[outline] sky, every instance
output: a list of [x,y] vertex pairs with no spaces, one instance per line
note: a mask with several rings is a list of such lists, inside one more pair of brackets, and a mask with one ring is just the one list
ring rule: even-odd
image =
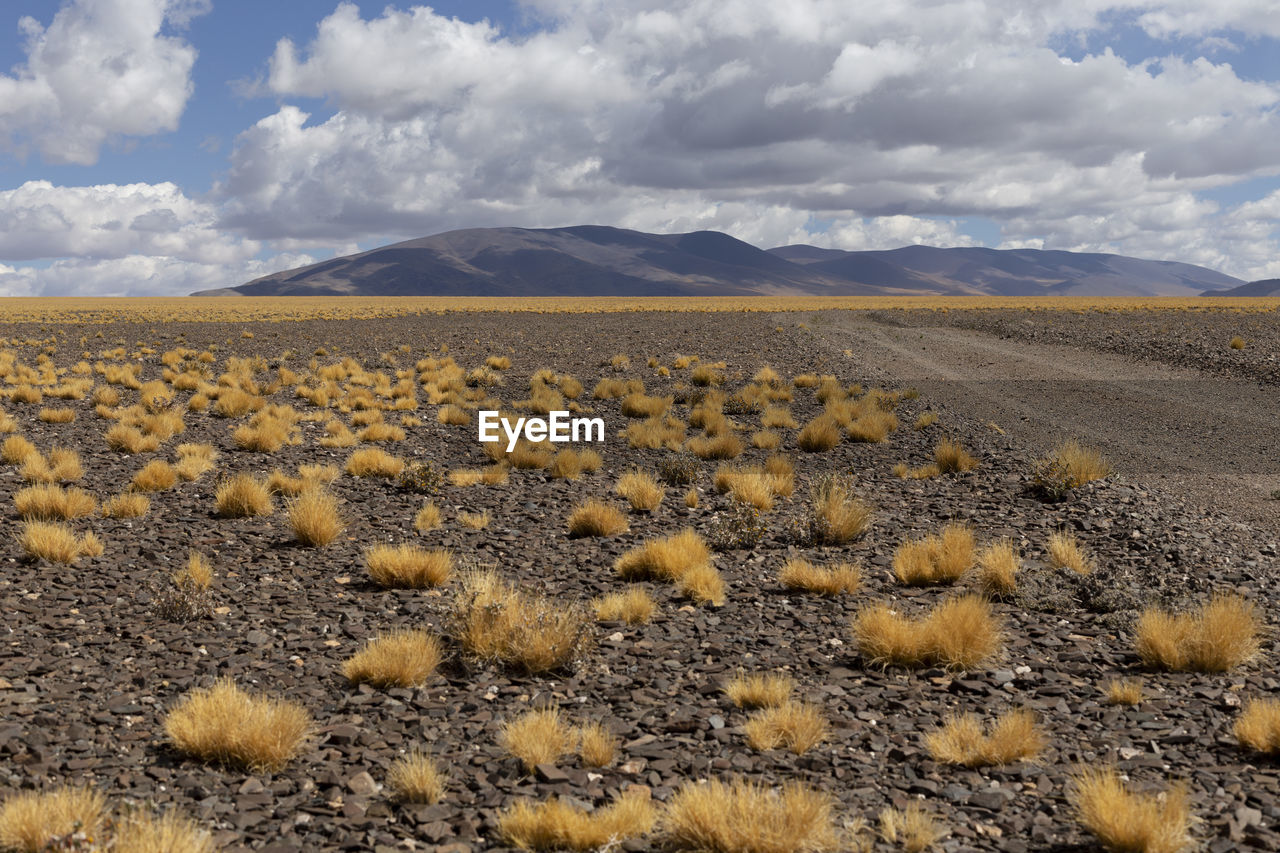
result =
[[261,275],[401,240],[467,227],[602,224],[658,232],[717,229],[762,247],[799,243],[846,249],[882,249],[914,244],[1098,251],[1199,264],[1248,280],[1280,276],[1280,2],[1272,0],[893,0],[859,4],[848,0],[494,0],[417,5],[300,0],[6,0],[0,7],[0,295],[170,295],[239,284]]

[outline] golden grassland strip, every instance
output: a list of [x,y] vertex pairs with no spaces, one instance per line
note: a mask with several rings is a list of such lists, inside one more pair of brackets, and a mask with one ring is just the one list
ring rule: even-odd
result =
[[994,310],[1115,312],[1150,311],[1269,313],[1280,310],[1280,298],[1074,297],[913,296],[603,297],[374,297],[355,296],[227,297],[47,297],[13,297],[0,299],[0,323],[211,322],[283,322],[313,319],[364,319],[461,312],[558,313],[693,312],[798,312],[835,309],[854,310]]

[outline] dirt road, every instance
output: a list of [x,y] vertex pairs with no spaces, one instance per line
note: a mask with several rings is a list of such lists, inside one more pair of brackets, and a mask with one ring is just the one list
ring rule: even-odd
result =
[[1042,451],[1071,436],[1101,450],[1125,479],[1182,494],[1194,505],[1215,507],[1243,522],[1266,528],[1272,536],[1280,534],[1280,501],[1269,496],[1280,487],[1280,389],[1214,377],[1197,371],[1140,363],[1123,357],[1070,346],[1030,344],[964,329],[896,324],[889,316],[824,311],[801,318],[818,338],[819,346],[838,352],[848,351],[874,375],[898,387],[915,386],[925,397],[962,414],[994,424],[1035,451]]

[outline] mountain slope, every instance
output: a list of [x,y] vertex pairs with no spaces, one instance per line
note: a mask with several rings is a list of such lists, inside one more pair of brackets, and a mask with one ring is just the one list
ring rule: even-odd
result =
[[1241,297],[1280,297],[1280,278],[1253,281],[1227,290],[1205,292],[1201,295],[1208,296]]
[[764,250],[720,232],[702,231],[683,234],[653,234],[604,226],[589,225],[548,229],[495,228],[459,230],[408,241],[265,276],[239,286],[195,295],[669,296],[969,294],[978,295],[1190,295],[1236,287],[1241,281],[1200,267],[1116,256],[1043,251],[911,246],[893,250],[853,252],[805,246],[788,246]]

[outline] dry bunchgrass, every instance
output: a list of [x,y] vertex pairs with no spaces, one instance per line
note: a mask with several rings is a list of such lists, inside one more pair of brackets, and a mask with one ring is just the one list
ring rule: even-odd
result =
[[723,579],[716,568],[708,562],[691,568],[676,581],[676,585],[681,594],[699,604],[709,604],[717,607],[724,605],[726,598],[726,587]]
[[1231,594],[1217,594],[1195,612],[1173,613],[1154,608],[1143,611],[1136,626],[1135,650],[1143,663],[1152,668],[1176,671],[1225,672],[1253,658],[1259,651],[1262,620],[1255,607],[1240,596]]
[[240,473],[222,482],[215,490],[215,510],[218,515],[225,518],[245,518],[270,514],[274,509],[270,491],[265,483],[246,473]]
[[121,519],[144,517],[150,508],[150,499],[145,495],[133,492],[126,492],[111,497],[103,502],[101,512],[104,517]]
[[870,664],[911,667],[938,665],[959,669],[972,669],[990,658],[1002,647],[1001,622],[991,611],[990,604],[978,595],[966,595],[940,602],[927,613],[915,619],[900,615],[884,604],[873,604],[859,611],[853,622],[853,634],[861,654]]
[[480,530],[484,529],[489,525],[491,518],[488,510],[482,510],[478,512],[464,511],[459,511],[457,515],[457,519],[460,525],[465,528],[475,530]]
[[70,408],[45,408],[40,411],[38,416],[41,421],[47,423],[69,423],[75,421],[75,411]]
[[578,727],[578,753],[584,764],[589,767],[605,767],[612,763],[616,757],[619,746],[619,738],[597,721]]
[[442,518],[441,511],[438,505],[432,501],[428,501],[415,515],[414,520],[414,529],[420,532],[423,532],[434,529],[440,526]]
[[392,588],[421,589],[438,586],[446,582],[453,570],[453,553],[446,549],[424,549],[411,544],[392,545],[380,544],[365,550],[364,557],[371,579],[380,586]]
[[934,761],[970,767],[1000,766],[1023,760],[1034,759],[1044,745],[1044,736],[1036,726],[1034,717],[1029,710],[1019,709],[1000,716],[989,726],[984,728],[980,718],[972,713],[950,716],[941,727],[927,735],[926,742]]
[[926,810],[918,803],[911,803],[904,809],[891,808],[882,810],[879,815],[879,831],[882,839],[891,844],[899,845],[906,853],[923,853],[947,835],[947,831],[934,815]]
[[428,753],[416,750],[396,760],[389,769],[386,782],[400,802],[422,804],[435,804],[444,797],[447,777]]
[[1161,793],[1136,793],[1131,791],[1115,768],[1096,768],[1084,767],[1073,777],[1069,797],[1081,824],[1098,839],[1103,848],[1111,853],[1176,853],[1190,847],[1194,843],[1189,831],[1193,820],[1187,801],[1187,786],[1177,782]]
[[704,783],[686,782],[672,796],[662,817],[661,828],[667,844],[671,849],[716,853],[818,853],[839,848],[840,838],[833,819],[834,802],[831,796],[799,782],[789,781],[776,790],[757,782],[734,780],[728,783],[713,779]]
[[652,540],[625,553],[615,561],[615,569],[624,580],[659,580],[677,582],[688,572],[699,566],[710,564],[711,551],[700,536],[691,528],[687,528],[678,533],[661,539]]
[[820,567],[800,557],[793,557],[785,563],[779,575],[779,579],[783,587],[789,590],[797,590],[827,596],[834,596],[856,591],[861,582],[861,572],[858,567],[849,563],[840,563],[831,567]]
[[210,834],[190,819],[174,811],[169,811],[158,817],[146,812],[135,811],[125,815],[116,823],[113,844],[109,849],[114,853],[188,853],[215,853],[216,849]]
[[985,546],[979,553],[977,559],[978,570],[976,579],[979,587],[989,596],[998,598],[1010,595],[1015,591],[1020,562],[1012,540],[1002,539]]
[[951,584],[961,578],[973,564],[975,543],[972,529],[964,523],[952,523],[945,526],[939,534],[929,536],[923,539],[904,542],[896,549],[893,560],[893,570],[899,580],[908,585]]
[[616,507],[598,499],[591,499],[573,508],[568,520],[568,530],[572,537],[597,537],[617,535],[629,529],[626,515]]
[[96,556],[102,553],[102,544],[92,531],[79,538],[69,527],[61,523],[45,521],[29,521],[24,523],[18,537],[19,545],[27,556],[68,565],[81,556]]
[[590,851],[615,849],[621,843],[647,835],[657,822],[657,810],[646,794],[624,793],[611,803],[588,812],[580,807],[554,798],[543,803],[535,803],[525,799],[518,800],[499,813],[497,820],[499,833],[506,844],[522,849],[537,851]]
[[23,436],[17,435],[10,435],[0,446],[0,457],[6,464],[19,465],[26,463],[29,458],[41,456],[36,446]]
[[529,710],[503,725],[499,737],[500,745],[522,761],[526,771],[531,772],[538,764],[554,764],[561,756],[576,751],[579,741],[578,732],[564,720],[557,707]]
[[1092,573],[1096,567],[1093,559],[1080,544],[1073,533],[1063,530],[1059,530],[1050,535],[1047,545],[1047,552],[1050,564],[1056,568],[1067,568],[1078,574],[1085,575]]
[[521,591],[491,571],[477,571],[463,577],[454,605],[451,621],[453,635],[466,654],[474,659],[499,661],[533,674],[555,671],[571,665],[590,644],[590,631],[587,613],[577,603],[566,603]]
[[812,515],[810,521],[810,530],[813,540],[819,544],[843,544],[860,536],[869,528],[872,511],[870,507],[854,495],[846,481],[839,477],[829,476],[817,483],[812,490]]
[[193,689],[170,711],[165,720],[166,733],[177,750],[201,761],[257,771],[280,769],[299,752],[311,725],[310,715],[300,705],[287,701],[254,696],[245,692],[228,679],[221,679],[210,687]]
[[76,832],[82,832],[91,837],[97,838],[104,823],[105,797],[100,791],[92,788],[65,785],[46,791],[25,791],[8,796],[0,807],[0,850],[39,853],[55,849],[52,845]]
[[1104,690],[1108,704],[1130,706],[1139,704],[1144,699],[1144,688],[1142,680],[1137,678],[1128,679],[1112,679],[1105,685]]
[[656,606],[652,598],[644,588],[639,586],[630,586],[627,590],[608,594],[592,601],[597,621],[621,621],[631,625],[645,624],[649,622]]
[[653,475],[640,469],[633,469],[623,473],[616,486],[616,493],[627,500],[634,511],[649,512],[655,509],[663,499],[664,490]]
[[1245,348],[1246,344],[1245,339],[1239,336],[1234,336],[1229,340],[1228,347],[1234,350],[1241,350]]
[[797,444],[800,449],[806,452],[825,452],[831,450],[839,444],[842,438],[839,421],[828,413],[822,413],[806,424],[797,436]]
[[440,641],[435,635],[423,630],[401,630],[379,636],[367,642],[363,648],[343,663],[342,673],[352,684],[367,683],[377,687],[418,687],[426,683],[443,658],[443,648]]
[[1280,753],[1280,699],[1263,698],[1250,701],[1245,707],[1235,723],[1233,731],[1242,746],[1254,751],[1271,755]]
[[786,428],[791,429],[797,428],[797,423],[789,410],[783,407],[767,407],[761,417],[761,425],[766,429]]
[[346,526],[339,509],[338,501],[331,493],[322,488],[317,487],[304,490],[286,503],[286,511],[289,525],[297,542],[306,547],[322,547],[336,540]]
[[919,414],[913,424],[913,429],[920,431],[925,429],[937,423],[938,419],[937,413],[932,411],[926,411]]
[[670,415],[665,415],[629,423],[624,433],[630,447],[635,448],[679,450],[684,443],[686,427],[683,421]]
[[362,448],[353,452],[346,462],[345,469],[348,474],[357,477],[374,477],[391,478],[397,476],[405,468],[403,459],[388,453],[380,448]]
[[820,709],[814,705],[803,701],[788,700],[780,704],[765,707],[752,713],[743,727],[749,746],[758,750],[784,748],[796,755],[803,754],[827,737],[829,727]]
[[471,424],[471,416],[466,410],[459,406],[454,404],[447,404],[440,407],[437,413],[437,419],[441,424],[464,426]]
[[172,576],[173,581],[178,587],[198,591],[205,591],[210,588],[214,575],[212,566],[207,559],[199,552],[192,549],[189,553],[187,563]]
[[731,433],[724,433],[714,436],[699,436],[689,440],[686,445],[687,450],[702,459],[723,460],[732,459],[742,454],[745,448],[741,440],[735,435]]
[[131,482],[131,486],[134,491],[145,492],[155,492],[164,491],[174,486],[178,480],[178,473],[171,464],[166,461],[156,459],[151,461],[136,473]]
[[943,438],[936,445],[934,451],[934,463],[941,474],[965,472],[975,469],[978,465],[978,460],[968,453],[958,441],[950,438]]
[[104,438],[107,444],[111,449],[128,454],[135,454],[152,451],[159,447],[160,441],[159,436],[146,434],[136,427],[122,423],[114,423],[104,434]]
[[696,488],[691,487],[686,492],[684,496],[684,503],[687,508],[693,509],[698,507],[699,503],[699,496]]
[[779,707],[788,702],[795,687],[794,679],[778,673],[739,673],[723,687],[725,695],[738,707],[748,709]]
[[889,435],[899,427],[899,421],[894,413],[876,408],[872,408],[864,411],[845,426],[845,430],[851,441],[865,443],[880,443],[886,441]]
[[754,448],[769,450],[775,450],[781,446],[782,438],[779,433],[769,430],[761,430],[752,433],[751,440],[751,444]]
[[554,455],[545,447],[533,444],[521,437],[511,452],[506,455],[506,459],[512,467],[521,470],[529,470],[544,469],[550,466]]
[[1074,439],[1065,442],[1057,447],[1041,464],[1052,468],[1060,472],[1066,484],[1074,489],[1086,483],[1104,478],[1111,472],[1111,466],[1097,450],[1084,446]]
[[581,458],[578,452],[571,447],[555,454],[550,464],[548,473],[555,479],[575,480],[582,475],[583,468]]
[[211,444],[183,443],[176,447],[179,458],[174,468],[179,477],[185,481],[193,481],[197,479],[204,473],[214,468],[219,454]]
[[90,493],[78,488],[66,488],[53,484],[40,484],[21,489],[14,496],[15,509],[24,520],[48,521],[68,520],[93,514],[97,507],[97,502]]

